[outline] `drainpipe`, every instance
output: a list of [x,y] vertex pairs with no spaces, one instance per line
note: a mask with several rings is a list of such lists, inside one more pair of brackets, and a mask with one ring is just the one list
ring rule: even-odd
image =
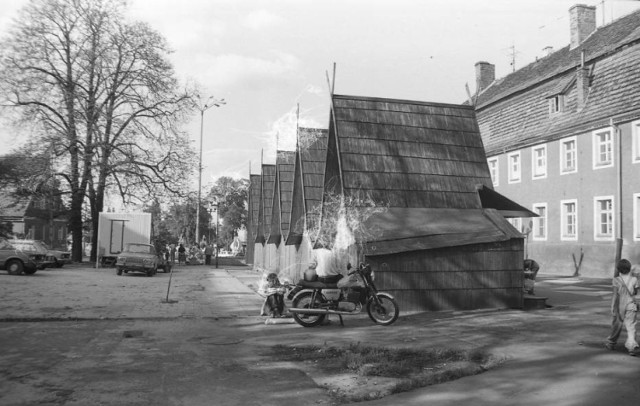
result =
[[618,220],[615,257],[614,272],[614,277],[617,277],[619,273],[616,266],[622,257],[623,239],[623,207],[622,184],[622,159],[621,132],[619,127],[614,122],[612,117],[610,120],[610,124],[613,129],[615,137],[614,137],[617,147],[617,162],[618,170],[616,175],[618,211]]

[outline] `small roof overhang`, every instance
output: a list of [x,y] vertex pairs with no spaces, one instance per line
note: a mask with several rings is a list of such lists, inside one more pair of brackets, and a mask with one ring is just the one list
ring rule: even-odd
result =
[[525,238],[503,216],[493,209],[449,209],[427,208],[390,208],[382,212],[373,214],[365,221],[363,227],[367,235],[359,239],[364,242],[364,250],[366,255],[374,256],[421,250],[503,241],[515,238]]
[[538,215],[497,192],[483,185],[477,188],[482,207],[486,209],[496,209],[504,218],[524,218],[539,217]]

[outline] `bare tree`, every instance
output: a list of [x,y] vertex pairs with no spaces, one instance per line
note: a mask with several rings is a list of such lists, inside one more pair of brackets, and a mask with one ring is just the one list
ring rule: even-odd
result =
[[[188,176],[193,167],[188,139],[177,129],[192,108],[191,91],[180,88],[168,59],[169,49],[163,37],[144,23],[126,21],[126,2],[121,0],[34,0],[22,9],[2,47],[0,66],[0,85],[6,98],[3,105],[15,109],[18,121],[37,125],[31,135],[46,143],[57,159],[55,175],[65,180],[70,203],[70,229],[73,234],[73,260],[82,260],[82,215],[84,206],[88,200],[95,237],[97,231],[98,213],[103,210],[105,194],[110,187],[115,187],[125,201],[135,195],[182,194],[180,180]],[[96,255],[94,238],[93,260]]]

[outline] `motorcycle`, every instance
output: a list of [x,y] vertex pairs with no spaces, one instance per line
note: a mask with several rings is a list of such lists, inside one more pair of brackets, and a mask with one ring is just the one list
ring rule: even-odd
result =
[[289,310],[292,314],[295,321],[303,327],[313,327],[322,323],[327,316],[332,314],[339,315],[341,323],[343,315],[354,315],[360,313],[365,307],[370,319],[375,323],[387,326],[395,322],[399,315],[399,308],[396,300],[392,295],[377,290],[373,281],[373,273],[369,264],[361,263],[355,270],[348,273],[347,278],[357,275],[359,282],[358,286],[338,287],[339,283],[328,284],[317,281],[300,280],[290,294],[293,298],[292,306]]

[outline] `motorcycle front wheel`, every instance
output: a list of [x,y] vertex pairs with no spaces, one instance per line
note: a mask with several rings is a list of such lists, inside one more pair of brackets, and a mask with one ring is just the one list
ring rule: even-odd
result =
[[[293,313],[293,317],[295,321],[299,324],[304,327],[312,327],[316,326],[320,324],[324,321],[326,314],[313,314]],[[310,292],[305,292],[293,299],[292,306],[294,308],[316,308],[312,300],[314,295]],[[316,303],[323,300],[321,295],[316,295]]]
[[369,317],[375,323],[383,325],[390,325],[398,319],[399,315],[399,308],[396,300],[390,295],[383,293],[378,293],[377,295],[378,303],[372,296],[368,301],[366,306]]

